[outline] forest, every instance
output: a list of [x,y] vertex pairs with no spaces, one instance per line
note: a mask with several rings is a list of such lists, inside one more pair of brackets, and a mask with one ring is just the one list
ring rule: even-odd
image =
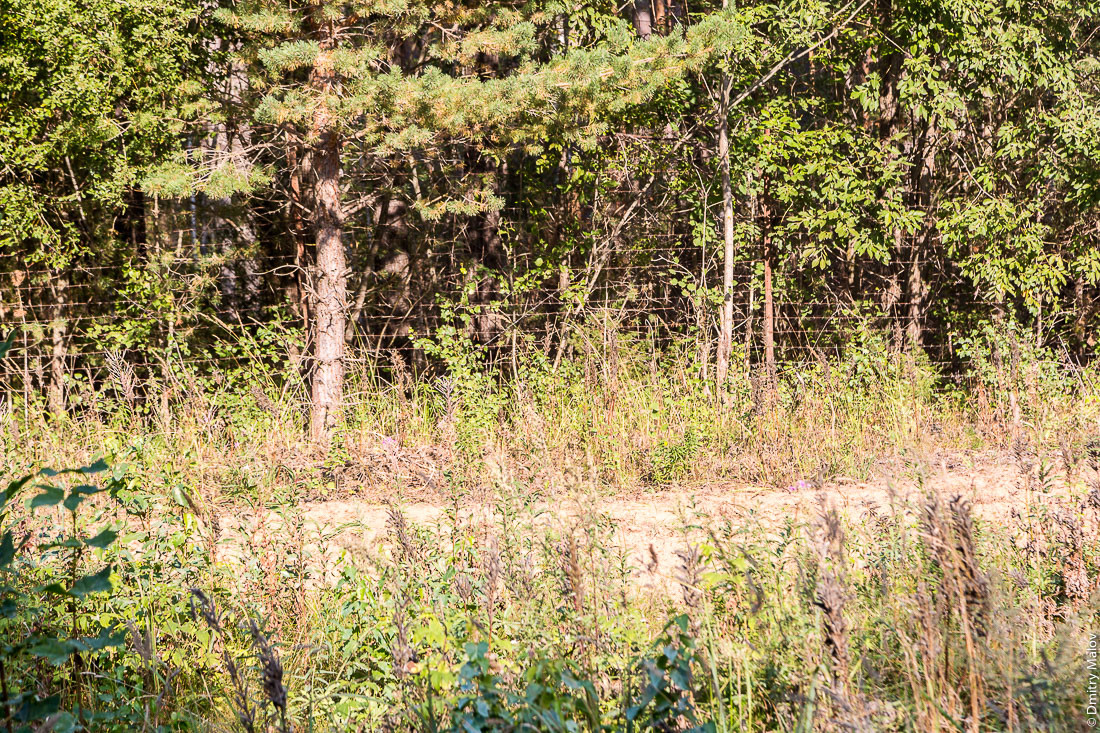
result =
[[1082,730],[1100,720],[1095,672],[1100,600],[1100,8],[1098,0],[483,0],[0,0],[0,488],[0,725],[5,730],[829,731]]

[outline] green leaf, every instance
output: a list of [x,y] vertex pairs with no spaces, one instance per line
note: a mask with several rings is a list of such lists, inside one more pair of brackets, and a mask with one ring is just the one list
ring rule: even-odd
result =
[[75,642],[78,647],[84,651],[98,651],[107,648],[121,646],[125,644],[127,637],[126,629],[118,630],[114,627],[104,627],[98,635],[93,637],[83,637]]
[[54,506],[64,499],[64,492],[60,487],[48,486],[43,486],[41,492],[31,500],[30,505],[31,509],[48,506]]
[[33,479],[33,475],[26,475],[9,483],[7,488],[0,493],[0,510],[16,495],[20,492],[25,485]]
[[190,509],[194,505],[189,501],[184,488],[181,484],[174,484],[171,489],[171,495],[176,504],[181,508]]
[[69,538],[62,541],[50,543],[42,546],[47,549],[58,548],[78,548],[84,546],[84,542],[82,540],[75,538]]
[[40,727],[36,730],[47,730],[53,733],[70,733],[81,729],[79,722],[75,716],[69,711],[60,711],[55,715],[51,716],[48,727]]
[[13,535],[10,531],[6,531],[0,539],[0,568],[5,568],[13,562],[15,557],[15,548]]
[[13,345],[15,336],[15,332],[14,330],[2,341],[0,341],[0,358],[4,358],[4,357]]
[[100,488],[89,485],[78,485],[72,489],[69,495],[64,502],[64,507],[70,511],[75,511],[87,496],[90,496],[100,492]]
[[109,528],[105,528],[93,538],[86,540],[85,544],[90,547],[102,549],[113,543],[119,534]]
[[85,475],[89,475],[102,472],[110,468],[105,460],[101,458],[89,465],[84,467],[63,469],[59,470],[50,468],[44,468],[39,471],[40,476],[53,477],[64,474],[79,473]]
[[37,700],[32,697],[25,700],[16,715],[16,720],[26,723],[38,720],[58,712],[60,704],[60,695],[54,695],[41,700]]
[[68,593],[74,597],[81,598],[92,593],[111,591],[110,577],[112,570],[111,565],[108,565],[96,573],[82,577],[75,582]]
[[102,472],[107,470],[110,467],[104,459],[101,458],[89,465],[78,469],[83,474],[88,475]]
[[29,648],[29,652],[33,655],[45,659],[55,665],[60,665],[67,661],[73,652],[77,649],[77,645],[70,641],[52,638],[46,638],[36,643]]

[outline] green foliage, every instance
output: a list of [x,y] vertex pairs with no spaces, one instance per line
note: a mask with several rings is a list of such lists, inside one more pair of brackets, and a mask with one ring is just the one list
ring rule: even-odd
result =
[[[509,440],[493,459],[491,520],[481,524],[459,496],[438,525],[416,526],[390,506],[387,538],[373,542],[370,556],[338,551],[291,501],[311,493],[307,466],[265,454],[280,418],[255,416],[267,427],[250,431],[235,423],[178,436],[120,421],[116,438],[88,433],[113,453],[108,479],[106,465],[21,479],[4,508],[0,546],[6,605],[15,615],[2,626],[9,691],[35,693],[29,707],[13,701],[11,712],[26,717],[69,712],[55,720],[98,730],[184,730],[240,727],[243,699],[254,717],[283,730],[411,729],[429,731],[554,731],[814,729],[847,714],[839,702],[824,617],[813,532],[793,516],[711,515],[704,504],[687,508],[682,522],[663,528],[686,542],[673,566],[636,567],[619,542],[621,530],[595,508],[549,522],[547,506],[564,501],[529,465],[560,467],[580,455],[592,463],[591,482],[607,476],[621,454],[623,476],[646,477],[649,461],[637,462],[639,439],[682,435],[656,447],[670,471],[746,470],[737,476],[798,493],[889,448],[906,457],[932,433],[945,442],[953,416],[935,393],[931,366],[891,352],[888,341],[871,328],[853,333],[842,358],[783,375],[770,404],[753,406],[752,388],[736,379],[721,403],[671,355],[653,363],[643,341],[618,336],[614,359],[564,360],[556,372],[534,359],[516,365],[527,379],[496,417],[493,431]],[[999,712],[1010,695],[1021,718],[1070,729],[1078,721],[1073,642],[1094,616],[1086,598],[1100,572],[1100,556],[1091,542],[1098,520],[1087,493],[1095,479],[1087,439],[1095,424],[1095,402],[1071,395],[1067,378],[1025,399],[1030,379],[1059,374],[1048,353],[1013,341],[1021,334],[993,330],[985,343],[966,346],[976,381],[1010,403],[1012,386],[1022,407],[1021,431],[1062,441],[1062,467],[1018,449],[1020,491],[1034,497],[1011,522],[973,524],[980,574],[990,589],[983,608],[992,629],[969,662],[962,617],[952,607],[950,542],[925,546],[924,504],[849,517],[843,614],[851,662],[848,699],[862,700],[873,726],[923,727],[936,716],[949,717],[974,663],[988,701],[981,719],[987,729],[1007,728]],[[426,398],[375,385],[385,410],[420,410]],[[238,392],[205,415],[241,409],[255,375],[240,374],[223,390]],[[412,438],[409,413],[393,419],[402,442],[387,440],[385,461],[400,461]],[[325,470],[352,464],[361,448],[345,430]],[[998,376],[996,351],[1016,348],[1021,380]],[[637,584],[638,573],[652,573],[669,584],[651,594]],[[485,485],[481,466],[469,474],[469,486]],[[39,539],[20,545],[30,520]],[[465,477],[458,462],[447,467],[451,480]],[[361,527],[328,529],[356,539]],[[182,405],[171,424],[188,424]]]
[[699,438],[690,427],[687,432],[677,441],[663,441],[653,448],[649,457],[650,467],[647,478],[651,482],[658,484],[667,484],[683,478],[690,471],[700,444]]
[[491,441],[494,428],[498,425],[501,412],[507,404],[507,394],[486,364],[487,345],[475,342],[473,335],[475,320],[485,315],[484,308],[471,304],[471,297],[476,289],[476,281],[471,280],[455,302],[440,301],[442,325],[430,336],[418,336],[414,342],[428,356],[438,360],[444,367],[445,375],[434,384],[441,400],[440,411],[459,432],[458,445],[469,459],[479,459],[486,445]]
[[985,323],[972,335],[960,339],[959,352],[967,358],[969,378],[977,391],[996,406],[997,418],[1008,424],[1019,424],[1023,419],[1042,429],[1064,433],[1082,429],[1088,430],[1093,417],[1085,411],[1073,410],[1064,412],[1058,408],[1073,401],[1084,375],[1052,348],[1038,346],[1034,340],[1021,333],[1018,325],[1010,321],[1002,324]]
[[[50,725],[56,730],[73,730],[91,720],[115,718],[123,701],[113,701],[101,712],[96,709],[101,704],[81,689],[84,669],[108,658],[112,649],[124,644],[126,632],[113,625],[103,625],[86,617],[101,595],[112,593],[112,563],[101,560],[118,537],[117,527],[109,523],[93,534],[82,530],[76,518],[82,505],[100,493],[115,494],[120,485],[112,479],[100,487],[93,484],[57,485],[69,478],[83,482],[107,470],[107,465],[102,460],[83,468],[60,471],[45,469],[10,482],[0,496],[0,654],[5,659],[0,675],[5,693],[4,708],[21,726]],[[16,520],[17,502],[25,494],[31,494],[25,504],[30,511],[61,505],[70,517],[67,531],[51,541],[31,543],[31,533],[20,532]],[[31,685],[32,668],[44,677],[39,685]],[[94,569],[89,573],[85,558],[92,560]]]
[[[458,696],[450,708],[450,723],[438,729],[469,733],[488,733],[492,731],[508,731],[527,728],[556,733],[603,730],[598,694],[592,682],[576,675],[568,661],[556,658],[536,659],[523,673],[523,688],[514,692],[496,671],[495,659],[488,654],[488,644],[484,642],[464,644],[465,659],[458,673],[456,692]],[[430,717],[427,726],[434,727]]]
[[702,733],[715,730],[713,722],[700,723],[695,699],[696,689],[694,677],[700,667],[695,641],[688,633],[690,618],[681,614],[668,623],[662,636],[657,639],[655,644],[657,651],[652,658],[643,659],[640,664],[643,681],[637,701],[626,710],[627,730],[664,730],[672,727]]
[[756,117],[739,131],[739,180],[747,180],[746,195],[771,197],[784,212],[775,229],[783,244],[789,242],[798,264],[824,270],[839,259],[863,258],[881,262],[890,261],[894,231],[915,232],[922,214],[904,205],[904,169],[887,145],[862,131],[838,124],[822,123],[806,129],[800,119],[816,113],[817,100],[795,100],[780,98],[765,104]]
[[[940,729],[963,720],[980,728],[1080,728],[1080,687],[1065,660],[1096,615],[1095,480],[1099,400],[1096,358],[1100,268],[1100,7],[1095,0],[998,0],[565,3],[371,1],[5,0],[0,18],[0,319],[11,334],[0,346],[0,446],[10,458],[0,499],[0,676],[7,727],[103,730],[228,728],[253,702],[233,684],[262,689],[277,648],[287,661],[284,707],[264,705],[264,722],[284,728],[478,730]],[[723,479],[797,492],[837,476],[868,477],[886,456],[908,463],[932,450],[1012,444],[1026,504],[1019,527],[980,529],[963,602],[985,588],[995,630],[975,643],[953,603],[951,556],[967,541],[922,545],[936,527],[909,528],[877,507],[832,605],[809,583],[828,579],[793,521],[752,534],[739,526],[711,527],[710,543],[670,575],[689,611],[630,595],[631,554],[612,544],[610,524],[596,513],[547,529],[540,505],[637,485]],[[410,490],[452,499],[448,532],[409,527],[391,510],[393,551],[369,568],[332,556],[293,502],[322,494]],[[318,336],[319,276],[335,275],[354,321],[345,331],[350,402],[324,452],[300,440]],[[720,308],[729,304],[736,324],[731,372],[720,386],[712,377]],[[314,235],[338,228],[347,272],[318,271]],[[487,526],[469,527],[458,489],[494,498]],[[44,460],[75,465],[106,449],[114,467],[34,472]],[[1055,506],[1054,448],[1073,501]],[[723,247],[726,195],[734,218],[731,259]],[[220,625],[214,602],[251,626]],[[333,209],[318,218],[324,186],[335,189]],[[980,689],[989,695],[978,712],[960,706]],[[732,153],[723,158],[715,141],[728,126]]]
[[29,261],[60,268],[91,253],[110,256],[104,245],[113,245],[112,219],[146,169],[178,146],[179,118],[187,99],[178,93],[193,50],[188,24],[197,14],[197,6],[189,2],[147,2],[20,0],[5,5],[4,23],[0,26],[0,158],[5,166],[0,181],[0,248],[24,252]]

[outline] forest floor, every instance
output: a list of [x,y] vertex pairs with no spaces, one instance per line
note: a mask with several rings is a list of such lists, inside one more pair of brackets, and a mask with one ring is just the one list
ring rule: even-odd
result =
[[[750,529],[773,533],[812,524],[819,515],[822,501],[835,505],[851,522],[870,521],[897,511],[909,514],[922,504],[924,493],[931,490],[949,498],[960,495],[969,500],[978,519],[1007,525],[1011,515],[1035,505],[1053,503],[1070,495],[1073,486],[1060,466],[1046,475],[1035,461],[1022,462],[1010,452],[937,453],[918,463],[901,459],[881,459],[867,481],[835,477],[817,486],[810,478],[781,489],[718,481],[656,488],[642,487],[611,493],[604,491],[574,491],[528,501],[496,495],[431,500],[419,495],[416,500],[394,503],[375,489],[357,497],[301,503],[288,513],[224,512],[220,517],[219,561],[241,561],[249,543],[301,544],[317,578],[335,580],[343,563],[368,564],[381,557],[392,541],[391,512],[397,508],[412,527],[427,528],[435,538],[449,538],[457,521],[465,533],[487,542],[504,532],[516,532],[530,539],[568,536],[577,533],[598,534],[604,551],[617,557],[637,581],[639,588],[663,588],[669,586],[680,563],[677,553],[707,539],[710,533]],[[290,540],[286,527],[290,516],[300,539]]]

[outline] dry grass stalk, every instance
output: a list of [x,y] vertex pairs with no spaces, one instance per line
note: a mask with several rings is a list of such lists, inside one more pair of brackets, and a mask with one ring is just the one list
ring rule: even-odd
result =
[[233,687],[231,701],[239,723],[246,733],[255,733],[258,712],[253,703],[247,678],[239,668],[233,656],[229,651],[225,642],[225,632],[220,615],[212,599],[208,598],[200,589],[192,589],[191,609],[192,617],[196,620],[201,617],[213,634],[220,649],[223,665]]
[[578,545],[575,534],[571,532],[566,540],[559,543],[558,551],[563,577],[564,595],[571,600],[573,608],[577,615],[581,615],[584,610],[585,589],[583,572]]
[[[1089,577],[1085,559],[1085,548],[1088,543],[1085,524],[1080,517],[1074,515],[1069,511],[1063,510],[1052,514],[1053,521],[1059,530],[1057,540],[1058,570],[1066,599],[1075,611],[1089,599],[1095,584]],[[1093,535],[1090,539],[1095,542],[1097,538]]]
[[[944,512],[939,497],[933,494],[929,496],[925,504],[922,521],[929,554],[940,568],[941,597],[953,602],[964,644],[967,661],[968,693],[970,705],[968,728],[976,733],[980,728],[983,703],[983,680],[980,671],[980,649],[975,640],[986,635],[989,603],[989,584],[978,564],[969,502],[957,495],[949,502],[948,517]],[[950,688],[946,676],[949,672],[948,646],[944,643],[943,690]],[[941,616],[945,629],[950,623],[951,611],[947,610]]]
[[493,637],[495,614],[499,601],[500,582],[502,571],[499,551],[494,544],[487,553],[483,562],[482,572],[484,593],[483,606],[487,622],[487,628],[490,641]]
[[958,495],[951,499],[949,506],[955,543],[955,555],[958,561],[955,566],[958,573],[958,580],[968,618],[980,636],[985,636],[988,632],[988,621],[990,597],[989,582],[978,563],[971,509],[969,501]]
[[1064,435],[1059,437],[1059,451],[1063,466],[1066,484],[1071,484],[1073,481],[1080,463],[1081,455],[1076,451],[1068,438]]
[[395,677],[400,680],[407,678],[415,669],[416,653],[409,642],[406,615],[407,600],[402,593],[396,597],[393,622],[395,633],[390,649]]
[[824,643],[831,661],[834,688],[845,709],[851,710],[852,697],[849,682],[851,667],[848,627],[844,612],[848,597],[846,578],[844,547],[845,539],[839,515],[835,507],[824,508],[824,500],[822,500],[821,530],[815,547],[818,561],[818,579],[815,596],[815,605],[822,610],[822,619]]
[[387,526],[398,550],[404,562],[416,564],[420,562],[423,556],[423,548],[420,541],[408,524],[404,515],[392,502],[387,508]]
[[107,350],[104,355],[109,374],[119,392],[129,404],[133,404],[137,401],[136,386],[137,382],[135,370],[126,360],[122,352],[115,350]]
[[453,581],[455,590],[463,604],[464,607],[470,607],[473,593],[473,587],[469,577],[465,571],[460,571],[455,574]]
[[[250,673],[240,667],[228,648],[227,635],[222,616],[211,599],[198,589],[191,589],[191,612],[194,620],[201,618],[211,631],[219,649],[223,665],[233,687],[231,702],[239,724],[248,733],[273,730],[279,733],[291,733],[293,728],[288,719],[286,690],[283,684],[284,671],[278,652],[256,622],[250,618],[247,626],[251,643],[259,665],[260,684],[263,694],[259,701],[253,698],[249,681]],[[269,725],[271,719],[261,720],[261,712],[268,703],[274,708],[278,716],[278,726]]]
[[700,618],[704,597],[702,589],[702,575],[704,568],[704,561],[700,554],[697,546],[690,545],[684,550],[675,552],[681,563],[677,569],[676,578],[680,585],[683,599],[691,621],[691,632],[694,637],[699,635],[701,622]]
[[287,696],[283,681],[284,670],[278,653],[254,620],[249,619],[249,628],[253,646],[260,664],[262,686],[266,699],[278,711],[282,732],[287,733],[291,730],[287,716]]

